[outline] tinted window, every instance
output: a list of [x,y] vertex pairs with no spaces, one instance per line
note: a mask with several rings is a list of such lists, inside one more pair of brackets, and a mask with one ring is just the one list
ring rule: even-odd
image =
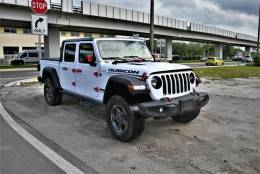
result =
[[76,37],[80,36],[80,33],[79,32],[71,32],[71,36],[78,36]]
[[34,52],[29,52],[28,55],[28,57],[38,57],[38,53]]
[[76,44],[66,44],[64,52],[64,61],[67,62],[74,62],[75,58],[76,46]]
[[25,28],[23,28],[23,33],[26,34],[31,34],[31,29]]
[[5,27],[4,30],[5,33],[16,33],[16,28],[12,27]]
[[84,58],[88,55],[92,55],[94,58],[95,59],[93,46],[92,44],[82,43],[84,44],[80,44],[79,51],[79,62],[81,63],[85,63]]
[[24,58],[27,57],[27,53],[23,53],[20,57],[20,58]]

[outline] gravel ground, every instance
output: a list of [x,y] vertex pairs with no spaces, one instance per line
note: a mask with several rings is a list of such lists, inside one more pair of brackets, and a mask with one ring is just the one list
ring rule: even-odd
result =
[[203,108],[199,117],[189,124],[183,124],[177,123],[170,119],[156,120],[151,119],[147,120],[144,132],[140,138],[130,143],[124,143],[114,140],[111,136],[106,125],[104,117],[104,106],[88,106],[81,104],[78,99],[66,96],[63,101],[62,105],[55,107],[47,106],[44,101],[42,85],[37,85],[26,87],[10,87],[1,89],[1,101],[7,109],[39,131],[45,136],[72,154],[99,173],[109,173],[113,174],[132,173],[148,174],[171,173],[197,173],[206,174],[210,173],[229,174],[238,174],[242,173],[255,174],[260,173],[260,134],[259,130],[260,124],[260,83],[259,79],[244,79],[220,80],[214,81],[203,79],[203,84],[200,85],[199,90],[208,92],[210,96],[209,104]]

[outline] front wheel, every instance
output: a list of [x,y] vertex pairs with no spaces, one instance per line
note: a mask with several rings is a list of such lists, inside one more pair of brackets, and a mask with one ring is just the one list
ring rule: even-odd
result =
[[190,111],[176,116],[172,116],[172,119],[178,122],[185,123],[191,122],[193,120],[200,114],[200,109],[198,109],[196,110]]
[[134,113],[131,109],[129,105],[123,97],[116,95],[110,98],[107,105],[106,112],[106,118],[107,124],[110,130],[113,137],[119,140],[124,142],[128,142],[134,139],[139,137],[142,133],[144,129],[144,123],[145,125],[144,119],[139,116],[139,115]]
[[47,104],[51,106],[60,105],[62,101],[62,93],[55,88],[51,80],[50,79],[46,79],[44,83],[44,93],[45,99]]

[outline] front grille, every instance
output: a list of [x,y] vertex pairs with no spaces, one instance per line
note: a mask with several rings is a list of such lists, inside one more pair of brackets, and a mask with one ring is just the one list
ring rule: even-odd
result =
[[189,73],[186,72],[174,74],[161,75],[161,77],[163,84],[163,94],[166,95],[170,95],[182,93],[190,91],[190,78]]

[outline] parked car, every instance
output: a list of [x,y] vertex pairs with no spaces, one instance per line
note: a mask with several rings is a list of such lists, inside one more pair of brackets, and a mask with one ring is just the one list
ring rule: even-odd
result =
[[[23,50],[16,56],[18,57],[16,57],[10,61],[10,64],[13,65],[17,65],[29,63],[39,63],[39,51],[37,50]],[[44,50],[42,50],[42,57],[44,57]]]
[[241,61],[242,60],[242,56],[234,56],[232,59],[232,61]]
[[40,59],[40,72],[39,81],[44,84],[44,95],[47,104],[53,106],[61,104],[63,93],[76,96],[85,101],[98,104],[106,104],[106,120],[112,136],[121,141],[127,142],[140,136],[144,129],[145,119],[152,118],[158,119],[170,117],[177,122],[187,123],[193,120],[199,115],[201,108],[207,104],[209,100],[208,94],[203,92],[196,92],[196,88],[200,82],[200,80],[191,67],[183,65],[164,62],[154,62],[151,54],[144,41],[139,39],[105,38],[81,38],[79,39],[65,40],[62,44],[62,49],[61,57],[55,60],[46,58]]
[[253,59],[249,56],[245,56],[242,58],[242,62],[246,62],[249,63],[253,62]]
[[217,57],[209,57],[206,61],[206,63],[205,61],[206,66],[217,66],[224,65],[224,60],[221,59]]

